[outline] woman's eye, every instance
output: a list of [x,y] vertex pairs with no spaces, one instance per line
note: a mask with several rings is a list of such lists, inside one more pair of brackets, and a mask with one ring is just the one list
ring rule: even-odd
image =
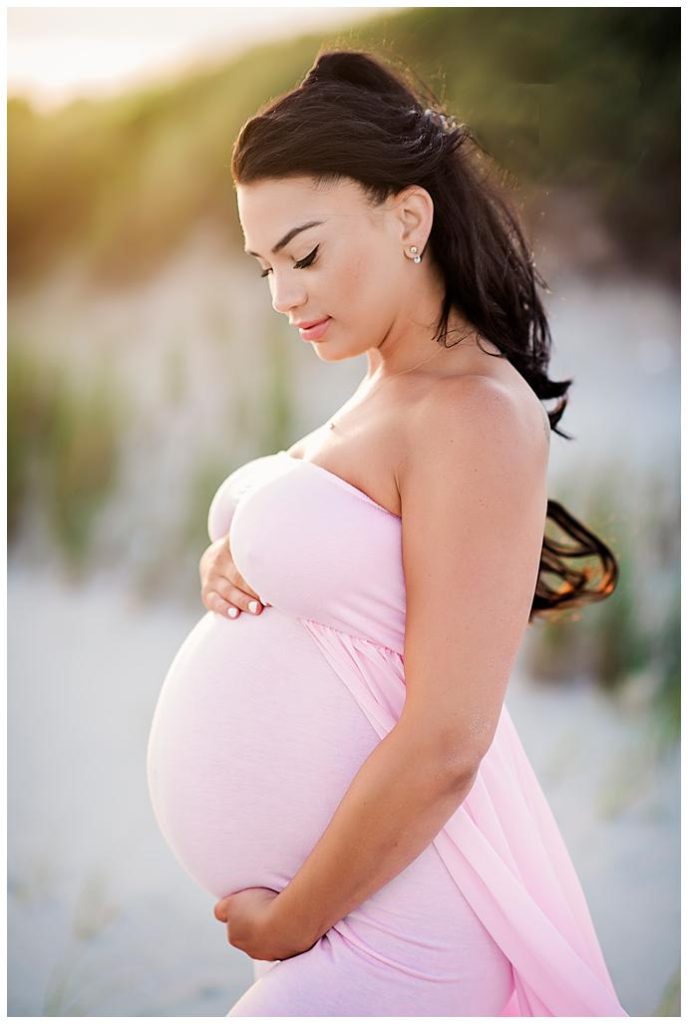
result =
[[[300,269],[310,266],[313,262],[318,251],[319,246],[316,246],[315,249],[302,260],[295,263],[294,266]],[[262,272],[260,276],[263,278],[272,272],[270,267]]]
[[302,260],[295,263],[295,267],[299,268],[303,268],[311,265],[314,260],[316,255],[318,251],[319,246],[316,246],[312,252]]

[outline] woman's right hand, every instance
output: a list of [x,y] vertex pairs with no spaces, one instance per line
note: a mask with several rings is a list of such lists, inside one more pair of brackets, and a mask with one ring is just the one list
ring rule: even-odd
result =
[[232,559],[228,534],[214,542],[204,551],[199,563],[202,602],[207,609],[231,618],[236,618],[243,611],[258,615],[262,613],[264,606],[270,607],[267,603],[263,604],[258,595],[241,576]]

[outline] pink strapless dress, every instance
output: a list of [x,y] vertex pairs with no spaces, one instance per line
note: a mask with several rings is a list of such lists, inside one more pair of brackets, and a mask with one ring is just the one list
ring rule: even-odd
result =
[[[405,589],[401,553],[401,519],[331,471],[282,451],[247,462],[222,482],[209,508],[208,531],[212,541],[228,533],[236,567],[269,607],[258,617],[243,612],[235,622],[208,611],[189,634],[168,669],[155,712],[148,745],[148,779],[153,809],[162,832],[183,868],[215,898],[252,885],[282,890],[298,870],[325,829],[361,765],[398,719],[405,699],[404,658]],[[309,951],[283,961],[255,962],[255,981],[227,1016],[627,1016],[615,994],[581,886],[555,820],[504,704],[496,734],[469,795],[428,847],[407,868],[329,930]]]

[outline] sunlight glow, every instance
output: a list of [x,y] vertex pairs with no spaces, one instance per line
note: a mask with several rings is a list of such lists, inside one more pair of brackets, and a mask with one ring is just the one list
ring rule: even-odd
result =
[[403,8],[383,4],[377,7],[193,8],[9,8],[7,14],[8,95],[25,95],[41,110],[57,107],[79,96],[90,97],[116,94],[149,81],[173,76],[190,67],[228,59],[255,44],[323,29],[323,35],[380,14],[382,10],[392,13]]

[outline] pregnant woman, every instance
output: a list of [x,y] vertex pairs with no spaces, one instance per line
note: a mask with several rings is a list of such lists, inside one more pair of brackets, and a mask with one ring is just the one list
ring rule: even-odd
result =
[[[367,371],[358,388],[331,420],[286,449],[247,462],[221,483],[209,510],[210,547],[201,562],[207,613],[186,638],[165,679],[150,732],[148,767],[151,796],[161,829],[184,868],[214,897],[230,942],[253,958],[256,979],[227,1016],[623,1016],[574,866],[505,706],[507,683],[528,622],[543,612],[605,597],[614,590],[617,567],[611,551],[547,495],[549,436],[563,414],[569,384],[548,379],[548,325],[536,291],[534,266],[514,218],[479,166],[477,148],[465,127],[438,113],[398,74],[370,53],[332,51],[321,54],[302,84],[246,122],[234,146],[232,167],[246,247],[267,277],[272,302],[327,364],[366,354]],[[602,583],[567,565],[566,556],[596,555],[602,564]],[[575,541],[568,545],[544,536],[548,516]],[[560,399],[549,413],[541,400]]]

